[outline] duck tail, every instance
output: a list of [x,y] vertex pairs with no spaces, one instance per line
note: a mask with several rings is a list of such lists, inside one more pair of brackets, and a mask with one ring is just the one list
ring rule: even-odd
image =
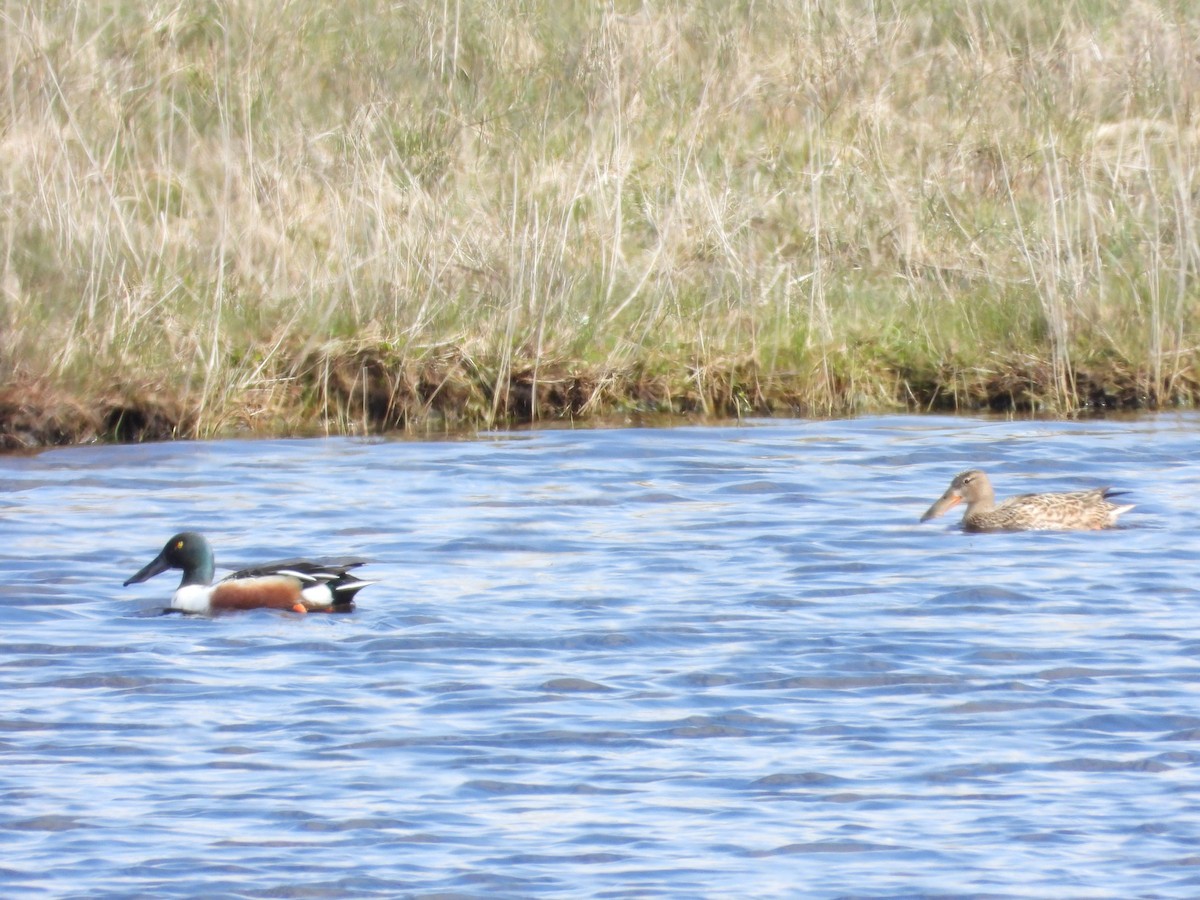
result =
[[370,585],[378,583],[376,581],[361,579],[350,573],[343,573],[336,580],[329,583],[328,587],[332,596],[334,611],[351,611],[354,607],[354,600],[357,592]]

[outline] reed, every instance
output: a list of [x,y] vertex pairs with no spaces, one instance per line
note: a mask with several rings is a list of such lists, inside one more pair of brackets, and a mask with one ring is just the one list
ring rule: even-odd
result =
[[0,429],[11,443],[40,441],[29,404],[45,407],[48,435],[116,437],[481,426],[547,417],[657,412],[826,414],[898,408],[1022,408],[1064,413],[1090,406],[1192,404],[1197,401],[1197,223],[1200,18],[1184,4],[1095,0],[907,4],[874,0],[575,4],[559,0],[370,2],[211,0],[6,3],[0,36],[1,237]]

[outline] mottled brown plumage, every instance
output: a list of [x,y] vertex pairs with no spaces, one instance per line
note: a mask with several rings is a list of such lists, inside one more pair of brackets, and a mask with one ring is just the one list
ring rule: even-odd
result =
[[963,520],[964,530],[975,532],[1037,530],[1093,530],[1107,528],[1116,524],[1118,516],[1131,509],[1133,505],[1118,505],[1106,499],[1113,493],[1108,487],[1062,493],[1026,494],[1012,497],[996,505],[993,489],[985,473],[975,469],[961,472],[954,478],[946,492],[920,517],[923,522],[940,515],[958,503],[966,502]]

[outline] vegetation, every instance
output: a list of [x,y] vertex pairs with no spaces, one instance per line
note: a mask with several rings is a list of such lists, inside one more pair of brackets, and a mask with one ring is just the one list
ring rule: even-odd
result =
[[587,4],[548,0],[343,0],[57,0],[3,4],[0,64],[0,441],[9,446],[85,439],[493,426],[523,420],[643,412],[831,414],[886,409],[1020,408],[1065,413],[1085,408],[1197,403],[1200,251],[1200,16],[1187,3],[1110,0],[903,3],[898,0],[673,0]]

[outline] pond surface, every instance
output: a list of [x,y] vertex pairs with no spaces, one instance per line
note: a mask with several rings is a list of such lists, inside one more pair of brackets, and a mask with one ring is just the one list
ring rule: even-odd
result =
[[[893,897],[1200,897],[1200,417],[1164,416],[1069,423],[926,417],[754,422],[735,427],[527,432],[448,441],[285,440],[79,448],[0,460],[0,893],[5,897]],[[366,555],[368,586],[351,616],[253,612],[210,619],[156,614],[176,587],[177,572],[125,589],[121,584],[184,527],[208,534],[222,569],[293,555]],[[920,526],[917,519],[960,469],[985,467],[1000,495],[1113,484],[1138,506],[1111,532],[965,535],[952,515]]]

